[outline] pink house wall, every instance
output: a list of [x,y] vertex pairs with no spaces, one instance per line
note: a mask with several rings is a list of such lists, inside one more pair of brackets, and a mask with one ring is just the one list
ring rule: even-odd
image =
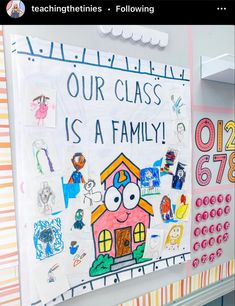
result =
[[[134,251],[137,246],[144,242],[134,243],[133,233],[135,225],[140,222],[144,223],[145,229],[145,234],[148,227],[149,227],[150,217],[148,213],[138,206],[131,210],[127,209],[121,204],[119,209],[114,212],[106,211],[93,225],[93,232],[95,240],[96,258],[99,254],[98,242],[99,234],[102,230],[110,230],[112,237],[112,247],[110,251],[102,253],[100,254],[108,254],[113,257],[115,257],[115,230],[117,229],[124,228],[130,226],[132,227],[131,235],[132,243],[132,251]],[[127,216],[126,212],[130,213],[125,223],[120,223],[119,221],[125,220]]]

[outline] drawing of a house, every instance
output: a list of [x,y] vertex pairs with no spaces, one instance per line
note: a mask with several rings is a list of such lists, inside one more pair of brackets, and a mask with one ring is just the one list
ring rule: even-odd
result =
[[153,214],[153,209],[151,204],[145,200],[141,198],[140,188],[138,184],[140,177],[140,169],[129,160],[124,154],[120,154],[101,174],[101,182],[104,186],[105,193],[104,198],[104,203],[98,206],[92,213],[91,219],[95,248],[95,256],[103,255],[107,254],[114,259],[110,267],[110,272],[135,264],[136,260],[133,255],[136,248],[144,243],[146,238],[146,231],[150,226],[150,219]]

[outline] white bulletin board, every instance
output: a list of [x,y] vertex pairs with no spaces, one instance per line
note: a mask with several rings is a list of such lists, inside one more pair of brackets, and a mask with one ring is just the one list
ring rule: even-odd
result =
[[[195,242],[204,240],[203,235],[196,239],[193,235],[193,231],[195,227],[202,227],[205,225],[210,226],[209,219],[199,224],[194,220],[197,213],[202,213],[206,210],[210,210],[213,208],[210,205],[206,206],[203,205],[199,208],[195,206],[196,198],[201,198],[215,196],[217,201],[218,195],[223,194],[223,201],[227,194],[232,194],[233,188],[232,183],[228,181],[227,176],[229,168],[229,152],[224,149],[231,131],[227,132],[223,129],[223,148],[221,152],[216,152],[217,146],[217,120],[223,120],[223,127],[229,120],[234,120],[230,112],[233,105],[234,95],[233,86],[219,83],[200,81],[199,60],[201,55],[215,56],[224,53],[234,53],[234,44],[231,39],[233,31],[232,27],[214,26],[192,26],[191,31],[192,36],[190,37],[190,28],[186,26],[149,26],[152,28],[169,33],[169,45],[163,50],[156,48],[148,48],[141,45],[135,44],[120,40],[115,40],[110,37],[102,37],[95,26],[68,26],[64,27],[58,26],[34,26],[30,27],[24,26],[17,27],[13,26],[4,26],[5,37],[6,63],[8,78],[10,117],[13,135],[19,135],[17,130],[13,131],[14,123],[18,123],[24,121],[27,117],[27,124],[24,129],[32,129],[33,132],[40,130],[41,126],[39,128],[37,121],[34,127],[30,127],[35,117],[36,108],[33,114],[31,111],[31,117],[25,114],[19,117],[14,114],[13,104],[16,100],[12,93],[19,90],[13,81],[16,80],[15,75],[16,71],[20,71],[24,74],[34,73],[38,68],[34,68],[37,64],[37,59],[41,61],[40,57],[29,54],[21,55],[25,60],[24,67],[30,67],[30,70],[26,69],[21,69],[22,67],[19,61],[12,65],[11,60],[12,54],[11,39],[11,35],[18,34],[22,36],[35,37],[41,38],[47,46],[45,50],[47,50],[46,57],[50,56],[51,42],[60,42],[54,45],[53,56],[61,57],[63,53],[66,59],[68,55],[67,50],[67,45],[75,46],[69,52],[69,56],[75,56],[74,52],[75,48],[80,50],[81,57],[74,59],[79,62],[76,68],[74,62],[69,64],[62,62],[64,68],[62,77],[64,81],[60,85],[57,91],[62,92],[70,74],[65,66],[70,65],[69,70],[80,73],[82,65],[81,63],[84,47],[88,51],[89,62],[96,63],[100,60],[100,65],[109,66],[118,64],[119,69],[123,64],[126,70],[127,65],[126,58],[131,58],[129,63],[129,70],[138,71],[144,69],[149,73],[151,68],[157,69],[149,75],[140,76],[141,80],[144,82],[154,78],[155,73],[159,76],[166,76],[170,79],[161,79],[161,84],[172,83],[172,70],[175,79],[173,80],[178,84],[182,84],[191,78],[189,75],[188,68],[192,71],[191,94],[192,100],[194,106],[205,106],[209,107],[214,106],[218,107],[218,112],[214,113],[207,109],[193,109],[193,121],[190,121],[190,116],[186,118],[188,126],[193,128],[191,140],[193,140],[192,155],[193,153],[192,176],[193,180],[192,185],[193,195],[190,202],[192,215],[187,222],[191,222],[192,224],[190,237],[191,241],[191,245],[189,249],[191,252],[191,259],[193,260],[198,258],[201,262],[201,258],[205,253],[209,256],[211,253],[216,252],[219,247],[223,249],[222,255],[216,258],[211,262],[208,260],[205,264],[200,263],[197,268],[193,268],[191,261],[187,261],[189,254],[185,254],[185,258],[175,256],[175,262],[171,259],[163,261],[158,260],[159,265],[156,265],[156,260],[151,261],[137,265],[135,264],[127,268],[123,268],[123,270],[130,269],[122,279],[116,278],[116,273],[114,270],[115,277],[108,278],[108,274],[97,277],[97,282],[92,290],[89,282],[81,286],[82,279],[85,283],[85,278],[80,279],[75,288],[67,293],[61,295],[49,305],[53,305],[59,302],[64,302],[65,305],[76,305],[78,302],[81,306],[94,305],[98,302],[105,306],[116,305],[122,302],[168,284],[177,280],[181,279],[222,263],[233,257],[234,251],[234,247],[231,235],[233,228],[234,211],[233,208],[234,199],[232,198],[229,204],[231,208],[229,214],[221,217],[221,223],[230,222],[229,235],[229,239],[226,243],[222,242],[220,246],[215,245],[211,248],[201,249],[198,251],[194,252],[193,247]],[[96,181],[99,175],[110,165],[114,162],[120,161],[131,162],[140,169],[144,168],[146,164],[146,160],[142,159],[138,154],[128,150],[128,143],[119,144],[123,149],[118,153],[108,149],[107,157],[101,159],[102,151],[99,156],[100,162],[96,167],[100,170],[95,173],[92,166],[92,172],[88,172],[88,163],[81,170],[82,174],[86,180],[90,175],[94,176],[96,184],[94,191],[104,193],[105,189],[104,184],[99,185]],[[209,152],[201,152],[197,150],[194,142],[195,130],[197,123],[204,118],[209,118],[213,122],[215,129],[215,143]],[[66,130],[66,126],[70,127],[71,121],[67,122],[63,120],[63,129],[61,126],[61,133],[63,141],[69,145],[69,154],[63,160],[63,165],[67,168],[67,172],[61,173],[65,180],[67,184],[74,169],[71,161],[74,152],[73,149],[73,142],[78,140],[76,133],[80,123],[77,120],[74,124],[75,134],[72,129]],[[21,252],[20,257],[22,265],[21,268],[21,290],[23,305],[29,305],[31,299],[29,296],[29,288],[28,284],[30,284],[30,291],[35,305],[39,305],[38,289],[34,287],[33,283],[28,279],[29,273],[25,273],[25,266],[24,262],[26,249],[25,244],[20,244]],[[212,176],[210,183],[207,187],[211,187],[208,189],[199,185],[194,177],[196,173],[196,166],[197,162],[202,155],[210,155],[210,161],[202,166],[210,169]],[[21,161],[19,164],[15,148],[18,148],[19,141],[19,137],[14,137],[13,144],[13,152],[14,164],[18,164],[14,169],[17,180],[17,188],[16,193],[18,200],[22,195],[22,191],[27,192],[26,184],[25,186],[19,176],[22,171],[19,172]],[[227,161],[221,183],[216,183],[216,179],[220,163],[213,161],[213,154],[227,154]],[[47,137],[52,137],[54,142],[58,142],[58,137],[53,137],[52,130],[57,128],[57,120],[53,120],[54,116],[52,111],[50,120],[48,119],[49,123],[44,120],[44,124],[52,125],[45,128],[48,130]],[[129,80],[129,72],[125,71],[121,71],[107,70],[112,71],[112,75],[107,78],[107,84],[110,84],[110,93],[113,88],[113,81],[117,75],[128,76]],[[54,84],[49,84],[49,86],[44,86],[47,79],[42,78],[41,82],[51,97],[55,97],[57,93],[54,92]],[[37,43],[32,45],[34,55],[42,55],[40,49],[44,49],[39,46],[41,40],[36,39],[33,43]],[[74,84],[76,85],[76,78],[71,75],[72,95],[76,95]],[[150,152],[147,161],[152,166],[159,158],[154,158]],[[154,197],[158,198],[159,195],[148,195],[142,197],[151,204],[150,200]],[[91,156],[86,154],[86,148],[81,148],[82,150],[76,153],[82,152],[88,162]],[[108,138],[105,137],[105,141],[112,139],[112,125],[108,130]],[[53,153],[53,150],[60,155],[63,152],[61,145],[57,151],[52,148],[48,151]],[[81,116],[87,120],[87,111],[83,106]],[[26,48],[22,51],[28,53],[32,52],[27,44],[21,43]],[[163,149],[163,130],[161,130],[159,141]],[[70,244],[65,246],[69,249],[71,247],[74,252],[76,248],[76,244]],[[63,252],[61,252],[56,255],[45,259],[47,261],[57,257],[56,256],[60,257]],[[56,102],[54,106],[56,115],[60,104],[54,99]],[[45,69],[47,74],[52,74],[51,69],[41,67],[38,69]],[[66,52],[62,53],[60,43],[64,43]],[[68,95],[68,100],[73,104],[76,99]],[[105,73],[106,68],[100,66],[98,72]],[[159,113],[149,114],[150,117],[160,116],[162,122],[162,118]],[[34,94],[35,86],[30,86],[30,94]],[[71,228],[76,220],[67,220]],[[51,184],[57,190],[58,183],[52,181]],[[33,211],[27,209],[26,220]],[[133,76],[139,80],[139,74],[133,72]],[[91,235],[86,233],[86,239],[93,239]],[[89,121],[90,126],[94,124],[94,117]],[[123,116],[127,116],[131,102]],[[19,232],[19,240],[25,239],[25,233],[21,237]],[[104,281],[107,288],[96,290],[93,289],[104,287]],[[121,109],[119,109],[112,115],[117,116]],[[17,213],[17,217],[22,214],[18,207]],[[90,137],[94,139],[94,134],[89,134],[87,140]],[[128,280],[130,277],[128,273],[133,273],[133,278]],[[21,226],[26,221],[21,217]],[[98,110],[94,116],[95,118],[100,114]],[[59,165],[54,171],[61,171]],[[58,211],[63,207],[58,207],[57,211],[52,211],[53,214]],[[101,57],[98,58],[97,51],[100,51]],[[34,82],[34,78],[29,78],[29,82]],[[140,110],[137,118],[140,118],[142,115]],[[145,149],[146,144],[138,144]],[[20,92],[24,91],[25,86],[20,88]],[[71,297],[76,295],[80,295],[72,300]],[[218,45],[218,36],[222,41]],[[165,63],[162,65],[156,65],[153,63]],[[189,93],[189,88],[187,84],[187,96]],[[206,128],[203,132],[207,138]],[[171,94],[168,100],[172,103]],[[32,261],[30,263],[30,270],[33,266]],[[86,130],[82,138],[87,136]],[[58,218],[61,216],[56,214],[54,218]],[[14,65],[20,65],[16,70]],[[147,144],[151,147],[153,144],[150,142]],[[55,266],[55,272],[60,270]],[[119,90],[119,98],[123,98],[122,97]],[[84,195],[82,188],[80,195]],[[73,204],[74,199],[68,201]],[[105,112],[101,112],[102,116],[104,117]],[[100,134],[97,140],[101,141]],[[71,231],[80,231],[78,228]],[[95,250],[94,243],[91,248]],[[221,113],[221,108],[226,111]],[[71,115],[74,116],[75,112],[71,112]],[[122,55],[122,57],[116,57],[116,55]],[[115,99],[109,99],[113,103]],[[217,190],[218,186],[224,186]],[[72,278],[68,280],[69,284],[72,280]],[[62,284],[65,288],[68,284]],[[220,208],[217,202],[217,206],[216,209]],[[222,205],[227,206],[224,201]],[[165,66],[168,66],[165,73]],[[69,135],[69,142],[66,141]],[[165,155],[157,152],[158,155]],[[46,158],[44,161],[49,164]],[[90,73],[87,69],[85,73]],[[110,172],[105,172],[104,176]],[[220,219],[216,220],[216,225]],[[206,238],[210,238],[208,233]],[[205,41],[209,42],[206,46]],[[147,121],[143,118],[142,122]],[[93,204],[92,209],[96,208]],[[154,267],[157,268],[153,273]],[[115,127],[119,128],[117,123]],[[29,235],[28,229],[26,235]],[[87,54],[84,55],[86,60]],[[113,55],[115,56],[113,63]],[[170,116],[169,112],[166,116]],[[206,137],[203,141],[207,141]],[[190,184],[187,188],[191,188]],[[155,217],[151,216],[151,220]],[[61,226],[57,224],[57,228]],[[38,261],[43,262],[44,259]],[[191,114],[189,109],[188,114]],[[31,161],[28,158],[27,162]],[[192,45],[189,44],[191,40]],[[149,65],[151,61],[152,66]],[[52,66],[57,67],[56,64]],[[138,183],[140,186],[140,179]],[[72,239],[70,242],[76,240]],[[23,246],[23,253],[21,246]],[[118,62],[115,61],[119,58]],[[159,200],[160,204],[162,199]],[[95,52],[93,54],[89,52]],[[181,263],[179,266],[177,263]],[[184,72],[182,77],[183,69]],[[126,281],[122,282],[123,279]],[[130,78],[132,79],[132,74]],[[66,112],[67,110],[62,110]],[[74,284],[76,283],[76,278]],[[90,198],[89,203],[90,206]]]

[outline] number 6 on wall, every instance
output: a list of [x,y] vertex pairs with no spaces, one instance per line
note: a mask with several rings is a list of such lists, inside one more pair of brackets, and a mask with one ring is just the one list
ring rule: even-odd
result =
[[204,163],[209,162],[210,158],[210,156],[208,155],[203,155],[198,161],[196,167],[196,179],[199,185],[204,186],[208,185],[210,183],[211,179],[211,172],[209,168],[203,166]]

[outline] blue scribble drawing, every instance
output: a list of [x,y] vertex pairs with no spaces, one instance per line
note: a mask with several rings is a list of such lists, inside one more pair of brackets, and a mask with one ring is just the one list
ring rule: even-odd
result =
[[53,256],[61,252],[64,248],[64,243],[62,239],[61,224],[61,219],[59,218],[54,218],[56,219],[48,220],[41,220],[35,223],[34,224],[34,238],[33,236],[36,253],[36,259],[38,259],[42,260],[45,258]]
[[158,194],[160,193],[158,187],[160,186],[160,182],[159,169],[155,167],[148,167],[150,168],[145,168],[140,170],[140,178],[141,190],[141,194],[144,196],[156,194]]
[[173,104],[172,106],[173,112],[175,112],[177,116],[180,114],[181,114],[181,109],[185,104],[181,102],[182,100],[181,96],[180,98],[179,96],[175,101],[175,99],[174,95],[171,95],[171,100]]

